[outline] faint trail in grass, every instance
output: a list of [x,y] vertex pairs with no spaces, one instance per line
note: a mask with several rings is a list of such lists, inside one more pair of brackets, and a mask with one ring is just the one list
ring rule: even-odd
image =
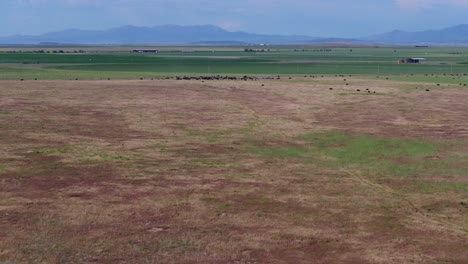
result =
[[408,198],[404,194],[400,193],[389,187],[374,182],[349,170],[344,169],[343,172],[350,176],[350,178],[361,184],[365,185],[376,191],[380,193],[384,193],[391,197],[408,205],[408,207],[412,210],[425,221],[432,224],[437,226],[439,228],[445,229],[459,234],[468,235],[468,230],[465,229],[456,224],[438,219],[435,219],[429,215],[425,213],[422,209],[417,206]]

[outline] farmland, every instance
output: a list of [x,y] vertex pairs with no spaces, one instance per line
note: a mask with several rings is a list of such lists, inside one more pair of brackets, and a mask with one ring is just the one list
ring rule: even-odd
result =
[[[214,52],[205,47],[199,51],[183,53],[173,51],[176,47],[165,47],[160,54],[131,54],[118,47],[108,47],[95,54],[91,48],[83,54],[49,54],[15,53],[0,53],[0,238],[0,263],[374,263],[465,263],[468,256],[468,94],[468,66],[464,48],[394,48],[331,47],[331,52],[316,51],[325,47],[269,47],[276,51],[252,53],[236,47],[220,47]],[[182,80],[161,78],[167,76],[195,76],[216,74],[234,76],[250,75],[257,77],[247,80]],[[395,58],[426,57],[428,61],[420,65],[397,65]],[[63,47],[64,51],[74,51],[77,47]]]
[[[6,48],[0,49],[0,79],[31,79],[35,78],[44,79],[61,79],[80,78],[89,79],[112,78],[133,78],[184,75],[265,75],[346,74],[362,74],[383,75],[406,74],[464,74],[468,72],[468,48],[441,48],[387,47],[354,47],[276,46],[249,47],[244,49],[251,49],[259,52],[245,52],[243,47],[198,47],[183,46],[179,47],[162,47],[159,54],[147,54],[131,53],[132,47],[97,47],[84,50],[80,47],[40,49],[42,53],[27,53],[39,48]],[[395,61],[409,57],[423,57],[429,59],[421,65],[414,65],[408,64],[398,65]],[[86,53],[73,53],[81,50]],[[58,50],[64,53],[52,53]]]

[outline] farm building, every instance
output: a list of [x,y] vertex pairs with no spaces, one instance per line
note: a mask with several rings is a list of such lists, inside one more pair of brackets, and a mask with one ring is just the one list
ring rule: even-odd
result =
[[407,60],[406,58],[406,63],[415,63],[417,64],[422,62],[426,60],[425,58],[408,58]]
[[161,52],[159,50],[143,49],[136,49],[132,51],[135,53],[157,53]]

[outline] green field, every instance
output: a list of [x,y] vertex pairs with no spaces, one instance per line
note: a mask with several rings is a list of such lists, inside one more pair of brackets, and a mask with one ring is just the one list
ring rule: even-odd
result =
[[[445,48],[441,47],[426,48],[406,47],[329,47],[307,46],[276,46],[248,47],[195,46],[151,47],[162,51],[157,54],[143,54],[131,53],[132,47],[106,47],[89,48],[81,53],[75,53],[81,47],[25,47],[21,48],[9,47],[0,48],[0,79],[60,79],[81,78],[88,79],[111,78],[131,78],[184,75],[303,75],[322,74],[326,75],[347,74],[374,75],[402,75],[398,80],[409,81],[427,80],[423,74],[443,75],[468,73],[468,48],[464,47]],[[422,57],[428,59],[423,64],[405,64],[399,65],[395,61],[409,57]],[[454,83],[467,81],[467,77],[438,79],[433,80]],[[259,52],[245,52],[245,48],[256,50]],[[407,74],[421,75],[406,79]],[[32,53],[41,49],[45,53]]]

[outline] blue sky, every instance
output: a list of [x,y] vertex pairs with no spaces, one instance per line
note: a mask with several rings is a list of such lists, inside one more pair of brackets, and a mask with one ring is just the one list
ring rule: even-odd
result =
[[229,1],[219,0],[0,0],[1,13],[0,20],[0,36],[19,34],[36,34],[72,28],[87,29],[105,29],[123,25],[152,26],[164,24],[196,25],[205,24],[213,24],[229,30],[273,34],[300,34],[324,37],[357,37],[399,29],[410,31],[441,28],[459,24],[468,24],[468,0],[287,0],[233,0]]

